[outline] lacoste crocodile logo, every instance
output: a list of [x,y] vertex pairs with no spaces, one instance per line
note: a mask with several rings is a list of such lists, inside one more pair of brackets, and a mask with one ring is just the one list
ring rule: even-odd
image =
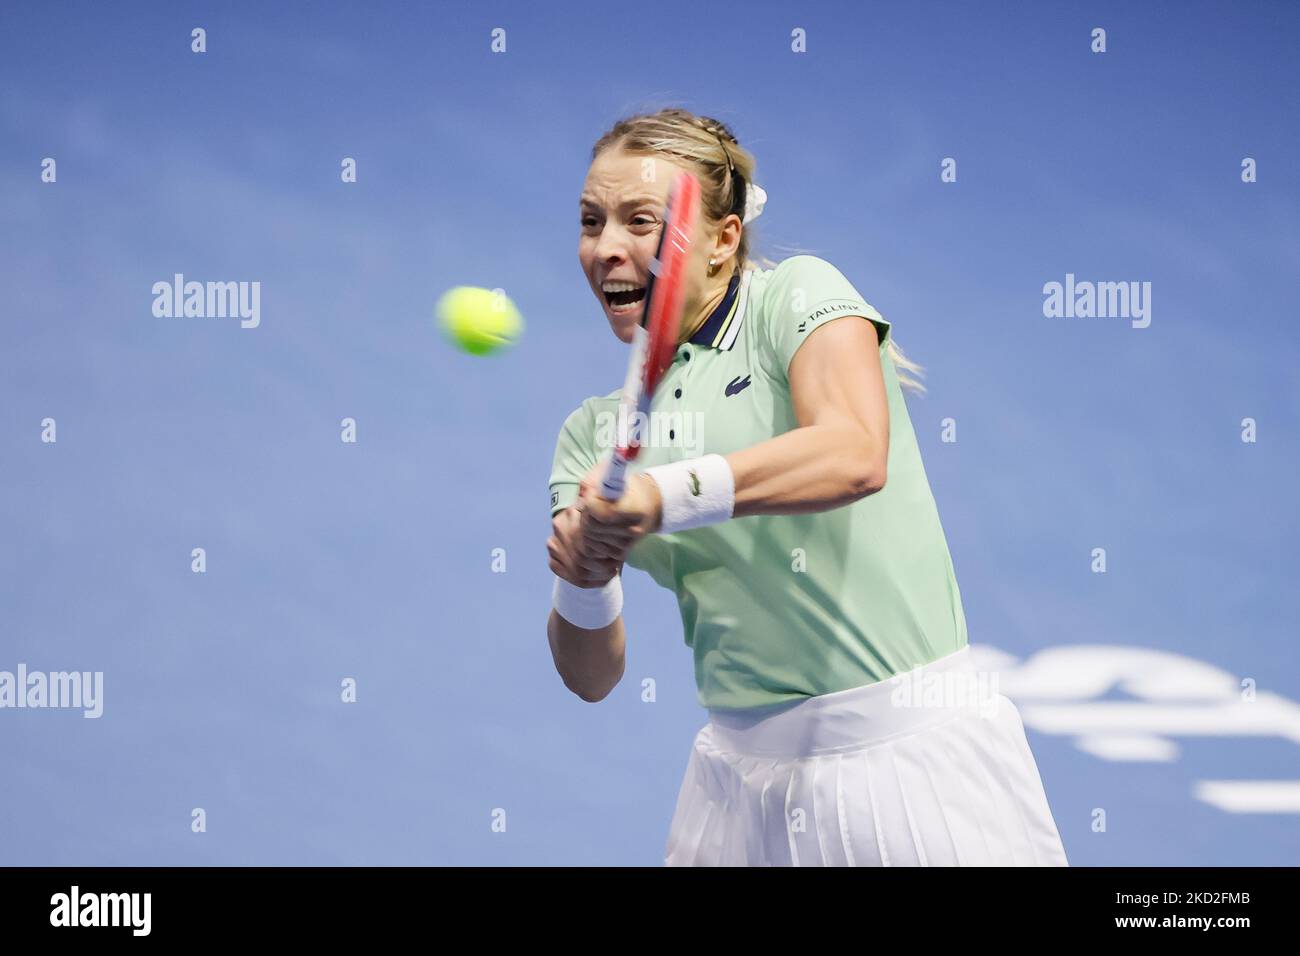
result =
[[729,397],[738,393],[751,384],[751,377],[747,374],[743,380],[738,376],[731,381],[725,388],[725,396]]

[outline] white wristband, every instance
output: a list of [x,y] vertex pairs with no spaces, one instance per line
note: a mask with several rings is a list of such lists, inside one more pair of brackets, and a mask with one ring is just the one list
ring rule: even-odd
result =
[[563,579],[556,576],[553,592],[553,607],[567,621],[577,627],[589,630],[602,628],[612,623],[620,615],[623,604],[623,595],[620,575],[616,574],[607,584],[599,588],[580,588]]
[[734,476],[726,459],[719,453],[648,468],[643,472],[652,478],[659,487],[663,503],[660,533],[669,533],[726,521],[732,517],[735,501]]

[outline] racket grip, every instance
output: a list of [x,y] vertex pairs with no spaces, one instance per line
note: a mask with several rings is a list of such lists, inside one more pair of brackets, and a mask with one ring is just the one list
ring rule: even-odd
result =
[[609,460],[601,484],[600,496],[610,501],[619,501],[623,495],[626,485],[626,472],[628,460],[615,449]]

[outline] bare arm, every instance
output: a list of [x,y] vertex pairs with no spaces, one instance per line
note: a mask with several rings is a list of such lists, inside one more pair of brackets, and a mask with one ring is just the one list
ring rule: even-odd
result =
[[727,456],[735,481],[734,517],[763,514],[796,514],[829,510],[855,501],[885,487],[889,433],[889,413],[879,356],[879,339],[874,325],[863,318],[843,317],[815,329],[795,354],[788,373],[798,428]]
[[548,621],[547,634],[555,666],[565,686],[583,700],[589,702],[598,702],[608,695],[622,678],[625,666],[625,632],[621,613],[608,627],[592,630],[581,629],[566,620],[552,608]]
[[[586,702],[598,702],[608,695],[622,678],[625,667],[625,631],[621,613],[609,624],[602,628],[586,629],[577,626],[552,609],[547,624],[548,641],[557,671],[566,687]],[[558,576],[578,587],[600,587],[620,572],[629,542],[593,540],[583,534],[581,506],[564,509],[553,518],[553,535],[547,542],[551,569]]]
[[[825,511],[846,505],[885,487],[889,444],[889,411],[875,326],[862,317],[844,316],[815,329],[796,352],[788,369],[791,399],[799,427],[726,456],[734,481],[733,518],[767,514],[798,514]],[[584,537],[600,546],[628,548],[627,539],[658,531],[662,524],[663,497],[653,476],[637,475],[618,502],[607,502],[591,495],[585,482],[582,494]]]

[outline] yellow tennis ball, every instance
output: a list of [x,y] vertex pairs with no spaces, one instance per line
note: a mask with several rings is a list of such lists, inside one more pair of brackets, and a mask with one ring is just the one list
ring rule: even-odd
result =
[[487,355],[515,342],[523,331],[523,319],[517,308],[503,290],[491,290],[477,287],[461,286],[447,291],[439,300],[436,307],[438,321],[449,338],[463,350],[474,355]]

